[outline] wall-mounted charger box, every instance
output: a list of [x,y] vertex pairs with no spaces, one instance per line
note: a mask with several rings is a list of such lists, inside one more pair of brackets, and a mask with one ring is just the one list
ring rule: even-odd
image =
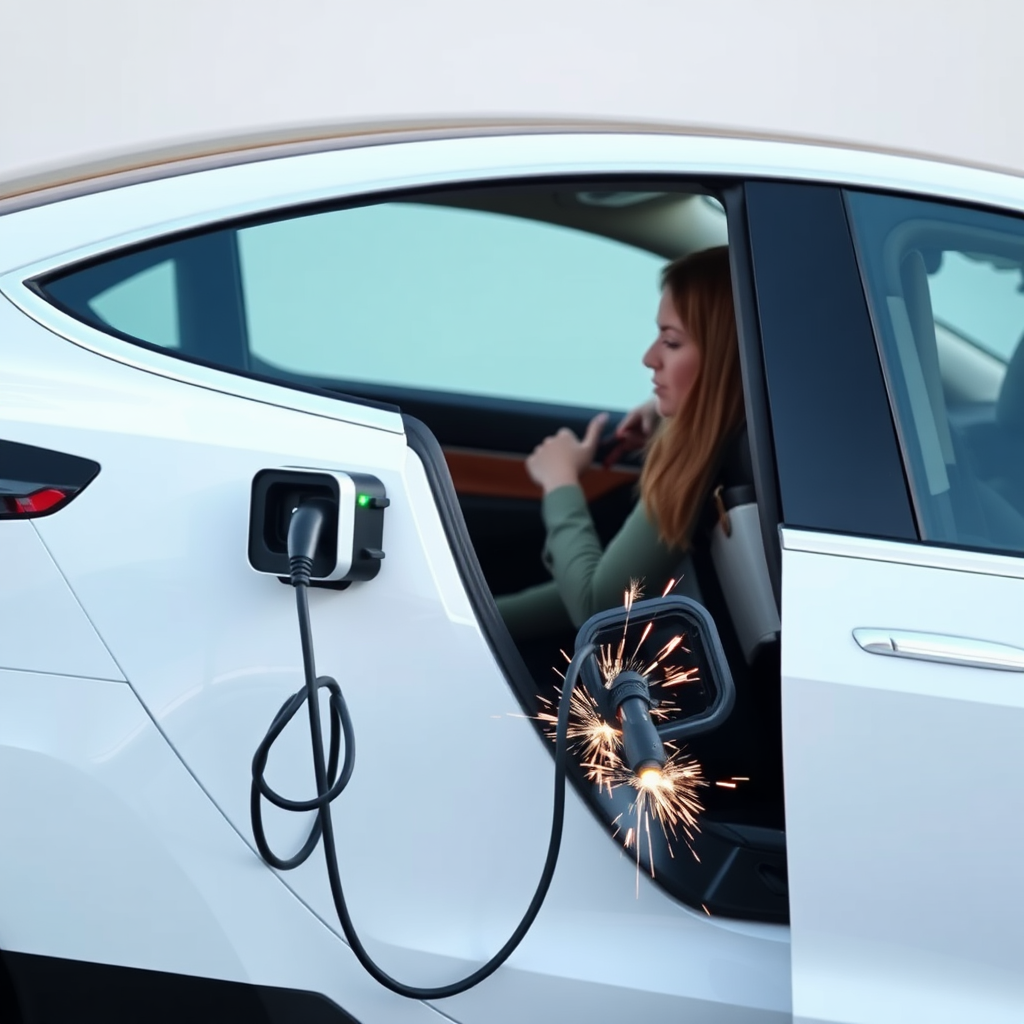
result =
[[292,513],[302,502],[315,499],[325,504],[327,515],[313,559],[311,585],[343,587],[354,581],[365,581],[377,576],[384,554],[382,545],[384,509],[389,503],[383,483],[373,475],[330,470],[281,468],[262,470],[254,477],[251,496],[248,554],[251,566],[258,572],[287,578],[290,574],[287,550],[288,527]]

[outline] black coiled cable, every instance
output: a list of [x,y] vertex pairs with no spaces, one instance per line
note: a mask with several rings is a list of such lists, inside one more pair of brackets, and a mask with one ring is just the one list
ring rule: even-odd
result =
[[[497,953],[469,976],[447,985],[429,988],[406,985],[391,977],[373,961],[357,935],[347,907],[340,877],[330,805],[350,781],[354,766],[355,750],[353,726],[341,689],[332,677],[316,677],[308,604],[308,566],[305,572],[293,573],[303,657],[305,685],[282,706],[256,752],[252,764],[251,813],[253,831],[258,850],[267,863],[280,870],[294,869],[310,856],[321,837],[334,904],[344,933],[359,962],[375,980],[398,995],[425,1000],[446,998],[467,991],[497,970],[516,948],[533,923],[546,897],[556,866],[563,831],[568,723],[571,693],[577,683],[581,665],[594,649],[592,644],[577,651],[568,668],[558,711],[556,733],[554,802],[551,833],[543,870],[532,900],[515,931]],[[264,775],[271,747],[304,702],[308,706],[317,797],[304,801],[282,798],[267,784]],[[299,852],[287,860],[276,856],[267,843],[261,815],[261,796],[286,811],[317,811],[316,820]],[[318,699],[319,689],[329,690],[330,719],[329,748],[325,759]],[[339,768],[340,741],[344,740],[344,759]]]

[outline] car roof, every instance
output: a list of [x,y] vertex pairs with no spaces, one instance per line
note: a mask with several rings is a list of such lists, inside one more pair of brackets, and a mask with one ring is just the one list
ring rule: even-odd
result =
[[543,119],[478,120],[474,121],[402,122],[291,128],[179,141],[171,145],[131,150],[0,180],[0,214],[130,185],[213,169],[329,151],[419,141],[547,134],[587,134],[684,136],[784,143],[861,154],[911,158],[971,170],[1007,173],[1007,169],[976,162],[955,160],[895,147],[857,145],[778,132],[736,131],[697,126],[629,122]]
[[[124,245],[142,244],[146,239],[215,223],[354,198],[366,193],[400,195],[455,186],[468,189],[561,179],[580,187],[642,189],[670,188],[699,194],[708,183],[740,176],[826,182],[960,200],[1005,209],[1024,210],[1024,178],[965,168],[939,161],[751,137],[613,128],[585,131],[580,128],[505,126],[500,132],[479,128],[417,134],[381,133],[267,145],[157,163],[72,181],[0,199],[0,233],[8,268],[48,261],[32,270],[39,274],[57,266],[51,255],[66,264]],[[676,255],[650,235],[632,241],[664,256]]]
[[[40,170],[29,174],[0,179],[0,214],[69,197],[198,171],[279,158],[349,148],[428,140],[559,133],[656,134],[708,136],[767,140],[825,145],[824,141],[772,132],[740,132],[696,126],[628,122],[523,118],[503,120],[423,121],[410,120],[373,124],[310,126],[179,140],[170,145],[131,149]],[[896,155],[917,155],[904,150],[881,150]]]

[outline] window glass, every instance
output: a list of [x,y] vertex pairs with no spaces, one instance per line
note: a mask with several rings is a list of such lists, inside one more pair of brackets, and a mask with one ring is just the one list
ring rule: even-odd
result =
[[629,406],[645,393],[649,374],[640,364],[640,355],[653,336],[658,274],[664,260],[637,248],[561,226],[492,213],[419,204],[394,203],[295,218],[240,230],[238,244],[251,354],[286,371],[322,377],[549,402],[617,408]]
[[1006,364],[1020,340],[1024,321],[1024,293],[1021,267],[992,255],[968,254],[957,250],[943,251],[940,266],[930,276],[929,283],[935,320]]
[[179,242],[160,246],[156,251],[140,252],[124,257],[97,263],[47,282],[45,290],[49,296],[70,311],[100,329],[112,328],[119,333],[162,348],[181,348],[178,301],[179,291],[175,254],[181,247]]
[[[307,214],[190,235],[53,275],[40,284],[46,295],[92,325],[214,365],[294,382],[356,392],[363,383],[374,397],[388,397],[387,388],[407,388],[617,410],[631,408],[649,392],[650,376],[640,359],[654,336],[659,276],[666,259],[618,238],[633,238],[640,223],[663,247],[688,203],[696,202],[706,220],[710,215],[699,197],[651,193],[593,193],[566,194],[521,189],[499,194],[496,203],[515,206],[519,215],[438,201],[395,202]],[[585,221],[588,231],[556,221],[564,217],[570,223]],[[724,226],[716,218],[712,228],[724,236]]]
[[172,260],[166,260],[124,279],[89,299],[89,307],[102,321],[124,333],[163,347],[176,348],[180,345],[176,292],[175,268]]
[[1024,553],[1024,307],[1024,220],[946,204],[851,192],[848,202],[899,430],[922,538],[945,543]]

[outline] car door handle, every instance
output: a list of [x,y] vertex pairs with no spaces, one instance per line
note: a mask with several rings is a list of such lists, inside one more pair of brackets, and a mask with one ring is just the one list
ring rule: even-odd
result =
[[858,628],[853,630],[853,636],[858,645],[868,653],[1004,671],[1024,672],[1024,649],[1009,645],[961,637],[921,632],[872,628]]

